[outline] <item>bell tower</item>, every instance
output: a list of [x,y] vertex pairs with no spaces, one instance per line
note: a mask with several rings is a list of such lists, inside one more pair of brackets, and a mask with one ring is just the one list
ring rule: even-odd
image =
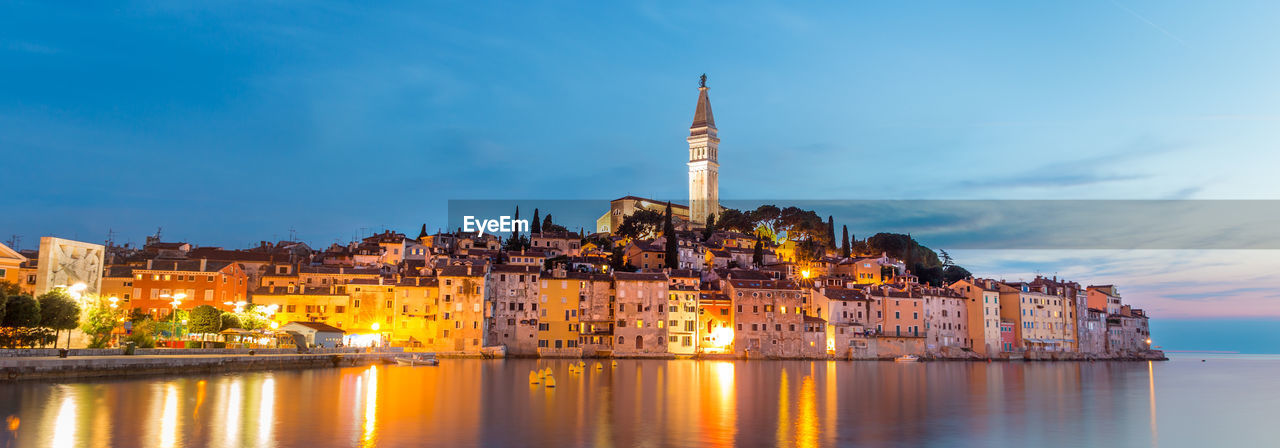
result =
[[687,140],[689,147],[689,183],[690,221],[698,225],[705,225],[709,214],[719,214],[720,208],[718,198],[718,147],[719,141],[706,85],[707,76],[703,74],[700,78],[699,94],[694,117]]

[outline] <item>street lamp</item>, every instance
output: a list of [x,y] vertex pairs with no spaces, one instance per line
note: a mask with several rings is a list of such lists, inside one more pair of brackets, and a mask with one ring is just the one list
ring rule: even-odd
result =
[[173,308],[173,314],[171,314],[171,335],[177,340],[177,318],[178,308],[181,304],[183,299],[188,296],[184,293],[179,292],[175,294],[162,294],[158,297],[172,299],[170,304]]

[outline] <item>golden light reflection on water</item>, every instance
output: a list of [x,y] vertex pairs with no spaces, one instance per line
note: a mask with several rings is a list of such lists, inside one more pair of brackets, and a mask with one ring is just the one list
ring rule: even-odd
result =
[[260,403],[258,417],[258,431],[257,446],[268,446],[272,440],[272,432],[275,415],[275,379],[269,375],[263,380],[260,395]]
[[785,446],[790,445],[791,440],[790,429],[791,431],[789,390],[787,369],[783,369],[780,374],[777,404],[776,441],[776,446]]
[[362,446],[376,446],[375,441],[377,426],[378,383],[378,370],[376,366],[370,366],[366,374],[367,380],[367,390],[365,394],[364,426],[363,441]]
[[796,438],[795,445],[801,447],[818,447],[818,434],[819,430],[816,406],[817,397],[814,379],[812,375],[807,375],[803,378],[799,400],[799,414],[795,423]]
[[1154,361],[1147,361],[1149,393],[1150,425],[1151,437],[1153,447],[1158,447],[1158,435],[1156,411],[1156,401],[1154,383]]
[[[1113,440],[1090,434],[1104,422],[1125,421],[1124,427],[1158,447],[1154,363],[1111,365],[1031,364],[970,365],[959,363],[900,364],[888,363],[623,360],[615,367],[570,373],[564,360],[444,360],[439,367],[376,367],[263,372],[195,377],[165,377],[65,384],[31,383],[0,385],[0,416],[13,416],[16,427],[8,445],[0,432],[0,446],[334,446],[728,446],[758,444],[794,446],[947,444],[948,439],[988,441],[968,444],[1040,446],[1025,439],[1049,431],[1084,434],[1086,443]],[[559,381],[556,389],[528,385],[528,371],[551,366]],[[1089,390],[1125,390],[1133,401],[1089,399]],[[1178,395],[1163,392],[1166,420]],[[1173,366],[1162,366],[1162,384],[1174,384],[1165,373]],[[1026,427],[1036,431],[1008,431]]]
[[230,378],[224,381],[225,391],[223,395],[226,399],[223,403],[224,408],[221,414],[223,421],[219,427],[223,428],[224,446],[236,446],[241,438],[243,420],[241,413],[244,407],[243,400],[243,378]]
[[53,440],[51,445],[55,447],[76,447],[77,424],[76,419],[76,399],[70,386],[64,386],[61,391],[62,395],[59,406],[57,415],[53,429]]
[[171,382],[165,386],[162,415],[159,423],[161,428],[160,433],[159,446],[163,448],[171,448],[176,446],[179,424],[177,406],[178,408],[178,393],[176,385]]

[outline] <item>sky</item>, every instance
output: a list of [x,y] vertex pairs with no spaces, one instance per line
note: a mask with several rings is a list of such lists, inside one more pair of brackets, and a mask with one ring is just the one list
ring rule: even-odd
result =
[[[720,197],[771,201],[917,199],[1280,199],[1280,150],[1278,2],[1088,1],[1073,2],[833,2],[829,3],[593,2],[381,2],[377,4],[314,2],[99,2],[75,7],[19,1],[0,4],[0,193],[7,212],[0,216],[0,237],[32,250],[43,235],[139,243],[162,226],[165,239],[236,248],[291,235],[321,247],[387,227],[406,233],[446,227],[449,199],[570,199],[603,201],[629,194],[660,198],[687,198],[687,134],[696,98],[698,74],[706,73],[720,136]],[[1010,280],[1055,272],[1086,284],[1121,284],[1126,300],[1160,317],[1190,322],[1280,318],[1280,264],[1271,250],[1185,250],[956,250],[951,253],[973,272]],[[1275,337],[1242,338],[1224,331],[1215,346],[1273,354]],[[897,229],[857,229],[858,234]]]

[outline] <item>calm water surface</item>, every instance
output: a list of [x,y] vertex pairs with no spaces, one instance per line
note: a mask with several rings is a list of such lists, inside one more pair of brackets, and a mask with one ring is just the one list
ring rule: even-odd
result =
[[[248,447],[253,446],[837,446],[1189,446],[1194,447],[1279,446],[1280,436],[1280,359],[1183,358],[1161,363],[978,363],[630,361],[596,371],[591,360],[585,373],[570,374],[567,360],[443,360],[437,368],[388,366],[59,383],[0,384],[0,416],[12,416],[0,437],[0,446]],[[558,382],[555,389],[527,384],[530,370],[550,366]]]

